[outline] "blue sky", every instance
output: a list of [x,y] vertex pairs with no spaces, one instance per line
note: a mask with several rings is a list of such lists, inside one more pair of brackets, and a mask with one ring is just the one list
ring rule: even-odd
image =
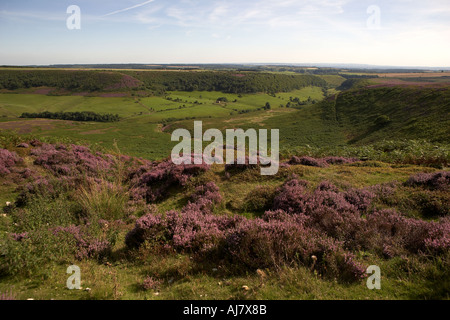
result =
[[[39,64],[88,63],[333,63],[355,63],[384,65],[450,67],[450,0],[277,0],[120,0],[116,1],[96,0],[1,0],[0,5],[0,64],[16,64],[20,65]],[[65,24],[69,15],[65,12],[70,5],[78,5],[81,10],[81,30],[69,30]],[[373,14],[367,12],[370,5],[380,9],[380,24],[367,23]]]

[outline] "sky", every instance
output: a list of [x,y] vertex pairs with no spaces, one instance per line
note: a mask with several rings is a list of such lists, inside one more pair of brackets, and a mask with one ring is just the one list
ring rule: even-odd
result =
[[[94,64],[105,63],[143,63],[147,64],[176,63],[184,64],[219,63],[346,63],[397,66],[450,67],[450,0],[248,0],[69,0],[0,0],[0,65]],[[78,6],[81,15],[74,15],[77,11],[67,10],[70,5]]]

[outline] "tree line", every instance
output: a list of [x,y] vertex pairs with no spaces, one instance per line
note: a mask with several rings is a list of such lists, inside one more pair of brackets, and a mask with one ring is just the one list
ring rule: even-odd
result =
[[89,111],[75,112],[55,112],[43,111],[45,112],[33,113],[23,113],[19,118],[34,118],[55,119],[59,120],[82,121],[105,122],[115,122],[120,120],[119,115],[115,114],[100,114],[93,112]]
[[143,82],[146,88],[161,93],[168,91],[219,91],[225,93],[239,94],[250,93],[257,93],[262,92],[267,93],[288,92],[310,86],[314,86],[323,87],[327,85],[326,81],[316,76],[310,75],[291,75],[249,72],[243,72],[239,73],[233,72],[212,72],[208,71],[196,72],[166,72],[162,71],[158,72],[144,71],[126,71],[125,73]]
[[49,87],[74,91],[95,91],[104,90],[117,84],[122,80],[123,75],[117,72],[86,71],[78,70],[30,70],[0,70],[0,89],[6,89],[11,90],[41,87]]
[[74,91],[92,91],[130,90],[123,86],[123,82],[129,82],[135,80],[133,90],[150,90],[157,94],[163,95],[167,91],[217,91],[235,94],[262,93],[274,94],[280,92],[288,92],[310,86],[327,87],[326,81],[314,75],[292,75],[255,72],[207,71],[194,72],[184,71],[122,71],[62,70],[54,70],[29,69],[25,70],[0,70],[0,89],[12,90],[39,87],[49,87]]

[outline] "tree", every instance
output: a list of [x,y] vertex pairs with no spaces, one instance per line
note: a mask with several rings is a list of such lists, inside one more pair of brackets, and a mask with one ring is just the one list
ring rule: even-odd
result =
[[375,121],[375,126],[379,127],[383,127],[391,123],[391,119],[388,116],[384,115],[380,115]]

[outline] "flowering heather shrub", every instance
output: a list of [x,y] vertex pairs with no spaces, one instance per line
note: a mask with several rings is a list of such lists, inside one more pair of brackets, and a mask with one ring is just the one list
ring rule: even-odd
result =
[[217,186],[214,182],[208,182],[207,184],[199,186],[195,189],[195,192],[191,195],[190,200],[188,204],[185,208],[185,210],[198,210],[204,213],[211,213],[215,205],[219,204],[222,200],[222,197]]
[[426,174],[428,173],[420,173],[416,175],[410,177],[405,184],[407,186],[421,186],[427,188],[431,190],[449,190],[450,186],[450,171],[444,171],[442,172],[432,173]]
[[360,213],[366,213],[371,205],[372,201],[376,196],[374,193],[364,189],[351,189],[346,192],[345,193],[345,197],[346,201],[353,205],[358,209]]
[[28,183],[20,187],[18,190],[20,193],[16,200],[16,205],[19,207],[23,207],[27,205],[33,198],[38,197],[45,197],[51,199],[56,197],[60,194],[72,190],[77,186],[81,184],[80,177],[62,177],[54,179],[50,179],[42,177],[36,177],[35,181]]
[[0,149],[0,176],[10,174],[11,172],[11,168],[17,164],[18,163],[22,161],[21,158],[19,158],[17,154],[13,152],[11,152],[5,149]]
[[223,230],[219,229],[218,219],[227,219],[225,216],[219,217],[210,214],[206,214],[194,209],[186,208],[180,213],[173,211],[167,213],[167,225],[173,243],[171,243],[175,250],[187,252],[201,253],[213,249],[224,236]]
[[194,165],[196,164],[188,165],[184,164],[180,165],[175,165],[171,160],[167,160],[160,163],[148,163],[129,173],[127,181],[132,185],[131,196],[133,200],[139,200],[144,197],[147,202],[154,202],[164,197],[169,189],[174,186],[185,186],[189,179],[202,173],[208,171],[209,167],[207,164]]
[[289,213],[304,213],[304,204],[307,198],[307,194],[305,188],[308,182],[300,180],[294,178],[284,183],[278,190],[278,194],[279,195],[275,196],[273,208],[275,210],[281,209]]
[[395,193],[399,183],[396,181],[392,181],[394,182],[385,183],[372,186],[364,189],[375,194],[376,198],[384,202],[389,202],[391,198]]
[[[325,236],[316,230],[307,227],[286,215],[283,221],[274,218],[268,222],[261,219],[245,220],[231,233],[226,237],[225,252],[233,263],[252,269],[275,267],[297,263],[315,268],[320,272],[330,277],[336,277],[345,281],[353,281],[359,279],[364,275],[365,269],[358,263],[354,261],[354,256],[344,250],[341,243]],[[280,210],[274,215],[281,215]],[[314,255],[318,261],[313,260]]]
[[86,174],[90,176],[97,176],[101,173],[108,172],[114,164],[114,160],[112,156],[108,155],[94,154],[87,147],[74,145],[67,146],[63,145],[59,145],[43,144],[43,145],[32,150],[30,154],[36,157],[34,164],[39,165],[59,176],[76,176],[82,174]]
[[28,238],[28,233],[26,232],[22,232],[24,233],[13,233],[9,234],[12,238],[13,239],[15,240],[13,241],[17,241],[19,242],[23,240],[24,239]]
[[345,164],[352,163],[360,161],[361,160],[357,158],[353,158],[335,157],[330,157],[332,156],[323,158],[323,162],[324,161],[328,164],[334,165],[335,164]]
[[105,240],[100,240],[91,235],[86,231],[86,227],[72,225],[68,227],[58,227],[54,228],[52,232],[54,236],[59,237],[63,240],[68,241],[74,241],[76,249],[75,252],[75,256],[78,260],[82,260],[88,258],[101,258],[110,254],[111,250],[111,245],[109,241]]
[[328,181],[324,181],[320,183],[317,188],[318,191],[328,191],[335,192],[335,193],[339,192],[339,190],[335,185]]
[[149,276],[143,281],[142,286],[142,288],[145,290],[159,290],[159,289],[163,282],[162,280],[157,280],[150,276]]
[[237,217],[217,216],[200,212],[197,208],[191,208],[189,205],[184,208],[182,212],[171,211],[166,213],[165,217],[158,215],[149,214],[142,217],[136,221],[135,228],[128,233],[126,237],[126,245],[130,248],[136,248],[146,241],[150,241],[158,243],[161,245],[169,245],[176,250],[182,252],[188,252],[200,254],[208,253],[208,251],[215,249],[220,241],[225,237],[225,233],[234,228],[243,218]]
[[322,159],[317,159],[307,156],[301,157],[293,156],[288,163],[288,164],[293,165],[302,165],[315,167],[319,167],[324,168],[322,167],[327,167],[328,165],[326,161]]
[[37,140],[33,140],[29,142],[30,145],[34,147],[39,147],[43,145],[43,143],[41,141]]
[[161,215],[147,214],[137,220],[133,229],[126,234],[125,242],[128,248],[137,248],[147,240],[158,242],[159,241],[164,242],[169,240],[170,236],[167,230],[167,222]]
[[6,292],[2,293],[0,291],[0,301],[7,301],[16,300],[16,298],[14,294],[13,294],[11,290],[10,292]]
[[331,191],[323,191],[317,190],[309,196],[304,204],[304,209],[305,214],[309,215],[314,213],[314,211],[318,210],[324,207],[337,211],[338,213],[347,212],[356,212],[356,207],[347,201],[344,193],[335,192]]
[[450,248],[450,219],[445,218],[436,223],[433,223],[428,231],[428,234],[424,241],[425,247],[433,252],[442,253],[448,252]]
[[[448,251],[450,244],[449,240],[450,224],[448,220],[444,219],[439,222],[429,222],[405,217],[392,210],[381,210],[372,212],[367,218],[368,234],[361,236],[361,241],[374,241],[366,246],[379,251],[390,257],[400,252],[405,251],[412,253],[418,253],[430,250],[437,253]],[[387,253],[385,248],[389,248]]]
[[34,173],[31,169],[27,168],[26,168],[21,172],[22,178],[27,179],[31,178],[32,177]]

